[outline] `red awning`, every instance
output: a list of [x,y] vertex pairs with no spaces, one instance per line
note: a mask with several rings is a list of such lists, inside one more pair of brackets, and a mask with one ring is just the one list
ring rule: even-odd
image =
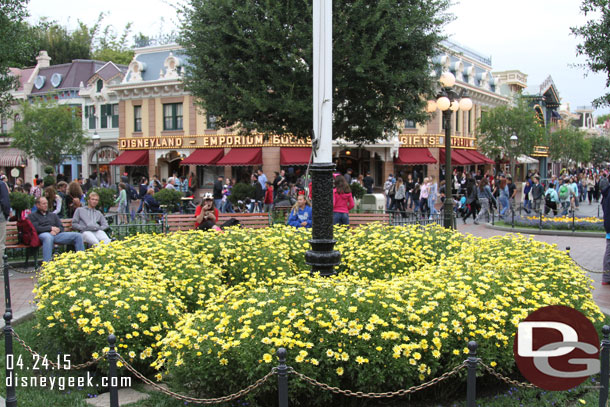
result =
[[480,164],[495,164],[494,160],[491,159],[482,154],[476,150],[468,150],[470,154],[476,158],[478,158]]
[[148,150],[128,150],[120,154],[117,158],[112,161],[109,165],[113,165],[117,166],[121,165],[130,166],[148,166],[149,160]]
[[308,147],[282,147],[280,150],[280,166],[295,165],[308,165],[311,157],[312,148]]
[[434,164],[438,162],[436,160],[430,152],[428,148],[399,148],[399,152],[398,157],[393,161],[397,165],[406,165],[429,164]]
[[221,159],[215,165],[222,166],[243,166],[262,165],[262,148],[258,147],[259,148],[233,148]]
[[[460,153],[460,150],[452,149],[451,150],[451,164],[454,165],[464,166],[467,165],[471,165],[472,163],[470,160]],[[439,155],[441,164],[445,165],[445,149],[440,149],[439,151]]]
[[215,165],[217,161],[221,159],[224,154],[224,148],[215,148],[213,149],[197,149],[193,152],[185,159],[179,165]]

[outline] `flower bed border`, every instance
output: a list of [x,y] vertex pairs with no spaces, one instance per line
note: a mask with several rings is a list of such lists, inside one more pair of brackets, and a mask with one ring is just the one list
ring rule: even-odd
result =
[[583,237],[594,238],[605,238],[605,234],[602,232],[587,232],[566,230],[548,229],[544,229],[517,227],[507,227],[494,225],[486,223],[484,226],[489,229],[510,232],[526,234],[548,235],[561,236]]

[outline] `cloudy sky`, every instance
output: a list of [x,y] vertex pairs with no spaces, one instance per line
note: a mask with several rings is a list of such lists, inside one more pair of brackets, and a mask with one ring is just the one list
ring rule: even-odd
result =
[[[592,100],[605,92],[605,79],[603,75],[595,75],[573,65],[585,63],[585,59],[576,57],[576,46],[580,41],[570,34],[570,27],[584,24],[585,18],[579,11],[581,0],[514,0],[510,1],[492,0],[457,0],[450,10],[457,18],[446,27],[446,33],[452,40],[485,56],[491,56],[494,70],[517,69],[528,75],[528,86],[540,85],[550,74],[554,81],[563,103],[569,103],[572,110],[579,106],[590,105]],[[103,23],[115,26],[120,32],[127,22],[133,22],[132,31],[154,36],[162,32],[168,32],[176,28],[176,13],[172,5],[177,1],[163,0],[106,0],[102,2],[75,0],[30,0],[29,7],[32,22],[45,15],[74,28],[78,19],[90,25],[95,22],[100,12],[109,13]],[[610,109],[597,110],[598,114],[610,112]]]

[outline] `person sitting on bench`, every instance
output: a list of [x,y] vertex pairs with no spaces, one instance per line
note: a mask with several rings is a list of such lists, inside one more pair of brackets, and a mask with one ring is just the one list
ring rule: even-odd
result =
[[37,211],[30,214],[29,219],[36,231],[42,244],[43,256],[43,262],[51,261],[54,244],[62,244],[73,245],[76,251],[83,251],[84,247],[82,234],[74,232],[65,232],[61,221],[57,215],[48,211],[48,200],[44,197],[38,197],[35,201]]
[[95,209],[99,202],[99,195],[95,192],[90,192],[88,199],[88,206],[77,208],[72,219],[72,229],[82,232],[82,238],[84,242],[93,246],[103,242],[107,244],[111,241],[105,232],[105,230],[109,228],[107,221],[103,214],[99,210]]

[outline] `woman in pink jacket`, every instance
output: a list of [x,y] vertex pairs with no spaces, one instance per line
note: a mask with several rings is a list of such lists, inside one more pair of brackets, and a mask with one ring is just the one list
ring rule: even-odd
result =
[[333,191],[333,225],[349,225],[349,212],[354,206],[354,202],[350,187],[345,179],[342,175],[338,175],[335,179],[335,187]]

